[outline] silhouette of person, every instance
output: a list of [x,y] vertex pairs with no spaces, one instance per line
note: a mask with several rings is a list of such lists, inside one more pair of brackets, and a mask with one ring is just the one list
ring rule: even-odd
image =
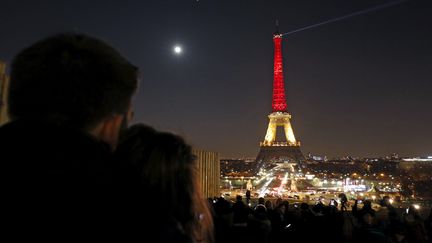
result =
[[375,216],[376,212],[373,208],[372,210],[371,201],[367,200],[363,201],[363,206],[360,210],[356,209],[358,208],[358,200],[355,200],[355,202],[352,209],[352,212],[355,217],[357,217],[358,222],[362,225],[367,224],[367,222],[363,220],[369,218],[364,216],[367,214],[369,214],[373,219]]
[[426,230],[427,232],[427,236],[429,241],[432,241],[432,209],[430,209],[429,214],[424,223],[425,225]]
[[[131,110],[131,98],[137,87],[137,68],[131,64],[112,47],[102,41],[92,37],[80,34],[59,34],[39,41],[21,51],[12,61],[8,101],[8,108],[11,121],[0,128],[1,179],[4,190],[2,202],[8,210],[3,217],[8,224],[7,232],[16,236],[31,236],[32,240],[41,238],[45,241],[60,234],[66,237],[87,235],[91,233],[99,238],[110,232],[108,228],[118,222],[106,213],[114,210],[111,199],[116,197],[113,193],[113,175],[116,171],[112,158],[112,152],[116,146],[121,128],[127,124]],[[103,235],[96,232],[97,225],[105,229]]]
[[246,203],[249,205],[251,197],[251,192],[252,191],[248,190],[246,192]]
[[341,193],[337,196],[340,198],[341,206],[341,211],[345,211],[347,210],[346,205],[347,207],[348,200],[345,194],[343,193]]
[[[197,166],[191,147],[180,137],[170,133],[159,132],[140,123],[129,128],[123,135],[116,153],[118,158],[129,163],[140,177],[141,190],[137,191],[145,199],[150,196],[155,201],[143,200],[141,207],[144,213],[142,219],[149,222],[143,224],[141,232],[153,242],[213,242],[213,222],[208,203],[202,194],[198,182]],[[218,200],[222,202],[223,197]]]
[[249,215],[247,225],[248,232],[247,236],[250,238],[246,241],[249,242],[258,242],[263,243],[268,242],[269,235],[272,229],[271,226],[271,222],[268,217],[266,207],[262,204],[258,204],[254,209],[253,213]]
[[234,203],[232,208],[233,212],[233,223],[237,226],[246,226],[247,221],[249,213],[251,212],[250,208],[243,202],[242,197],[241,195],[237,195],[236,198],[236,202]]
[[406,237],[408,242],[415,242],[424,243],[428,242],[428,237],[427,230],[421,217],[418,210],[412,205],[408,208],[408,209],[406,214],[404,215],[403,220],[406,230]]

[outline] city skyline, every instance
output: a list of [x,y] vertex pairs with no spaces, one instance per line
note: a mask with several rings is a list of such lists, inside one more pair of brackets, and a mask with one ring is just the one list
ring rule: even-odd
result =
[[[337,0],[327,4],[317,1],[252,1],[245,3],[238,1],[149,1],[145,3],[105,1],[65,3],[45,0],[43,4],[30,1],[6,1],[0,14],[0,28],[3,34],[0,43],[0,58],[9,64],[18,51],[39,39],[55,33],[67,31],[83,32],[102,39],[111,44],[142,71],[140,89],[134,100],[136,122],[143,122],[163,130],[173,131],[184,136],[193,146],[221,153],[221,157],[253,157],[258,154],[260,142],[264,137],[271,107],[273,68],[273,50],[272,35],[278,18],[280,31],[283,33],[393,1],[347,1]],[[301,141],[303,153],[337,156],[350,155],[360,157],[384,156],[395,152],[403,156],[426,156],[432,154],[432,115],[430,111],[432,104],[432,32],[431,2],[419,0],[403,2],[390,7],[293,34],[284,39],[282,45],[284,75],[288,108],[297,139]],[[181,54],[172,52],[175,45],[181,46]]]

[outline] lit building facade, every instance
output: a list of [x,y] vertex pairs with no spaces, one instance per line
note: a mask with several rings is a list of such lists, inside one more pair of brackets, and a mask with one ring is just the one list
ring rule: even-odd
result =
[[4,62],[0,61],[0,126],[8,121],[7,102],[7,98],[9,82],[9,78],[6,74],[6,65]]
[[220,196],[220,164],[219,153],[206,151],[199,149],[193,149],[193,153],[196,157],[196,162],[197,162],[199,182],[204,196],[206,198]]

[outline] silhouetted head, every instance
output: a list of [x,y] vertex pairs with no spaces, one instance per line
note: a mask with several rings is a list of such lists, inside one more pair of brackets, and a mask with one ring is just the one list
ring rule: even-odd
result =
[[265,207],[268,209],[273,209],[273,204],[270,200],[266,200],[268,201],[265,201]]
[[390,197],[388,196],[384,196],[382,200],[381,201],[381,206],[386,207],[391,205],[390,201]]
[[259,204],[255,207],[254,211],[254,215],[259,219],[263,219],[267,217],[267,210],[265,206],[261,204]]
[[266,200],[262,197],[261,196],[258,200],[258,204],[263,204],[264,206],[265,201]]
[[285,205],[281,203],[281,205],[280,203],[277,207],[277,210],[282,214],[284,214],[285,213],[287,209]]
[[342,203],[346,203],[348,200],[346,196],[346,194],[342,193],[341,192],[338,196],[340,199]]
[[411,214],[417,218],[421,217],[420,216],[419,211],[414,205],[410,205],[408,209],[408,214]]
[[283,200],[282,202],[285,206],[288,211],[289,205],[289,201],[287,200]]
[[[8,103],[10,116],[12,120],[22,119],[47,122],[80,130],[88,131],[93,129],[103,122],[117,116],[122,118],[116,124],[116,130],[120,128],[124,115],[130,111],[131,98],[137,87],[137,68],[131,64],[112,47],[100,40],[81,34],[61,34],[41,40],[21,51],[14,59],[12,64]],[[110,143],[117,141],[106,141]]]
[[216,214],[220,216],[226,214],[230,213],[231,211],[231,206],[229,202],[223,198],[219,198],[214,205],[215,206],[215,210]]
[[366,209],[371,209],[371,201],[367,200],[366,200],[364,201],[363,202],[363,207]]
[[283,201],[282,198],[277,198],[277,200],[275,202],[275,207],[277,207],[281,204],[282,204]]
[[237,195],[236,197],[236,201],[242,201],[242,196],[241,195]]
[[[211,238],[212,220],[207,204],[202,196],[200,186],[198,183],[197,164],[191,148],[181,137],[170,133],[159,132],[143,125],[134,125],[125,132],[117,151],[120,158],[134,164],[141,177],[141,183],[145,187],[143,192],[149,193],[160,201],[158,206],[175,219],[180,224],[187,234],[191,236],[195,239],[202,238]],[[216,200],[215,211],[224,211],[225,207],[229,207],[229,203],[221,197]]]
[[300,209],[303,210],[308,210],[309,209],[309,205],[308,204],[303,202],[302,204],[301,202]]

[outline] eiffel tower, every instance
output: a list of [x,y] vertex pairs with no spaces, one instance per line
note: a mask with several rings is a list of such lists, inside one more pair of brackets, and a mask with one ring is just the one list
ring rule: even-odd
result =
[[[260,151],[256,159],[257,169],[272,163],[287,163],[298,164],[305,159],[300,149],[300,141],[296,140],[293,129],[290,122],[291,116],[288,112],[285,94],[284,83],[281,46],[282,36],[278,30],[278,25],[277,30],[273,35],[274,51],[274,73],[273,86],[272,113],[268,114],[269,123],[265,137],[263,142],[260,143]],[[283,127],[286,141],[276,141],[276,133],[278,127]]]

